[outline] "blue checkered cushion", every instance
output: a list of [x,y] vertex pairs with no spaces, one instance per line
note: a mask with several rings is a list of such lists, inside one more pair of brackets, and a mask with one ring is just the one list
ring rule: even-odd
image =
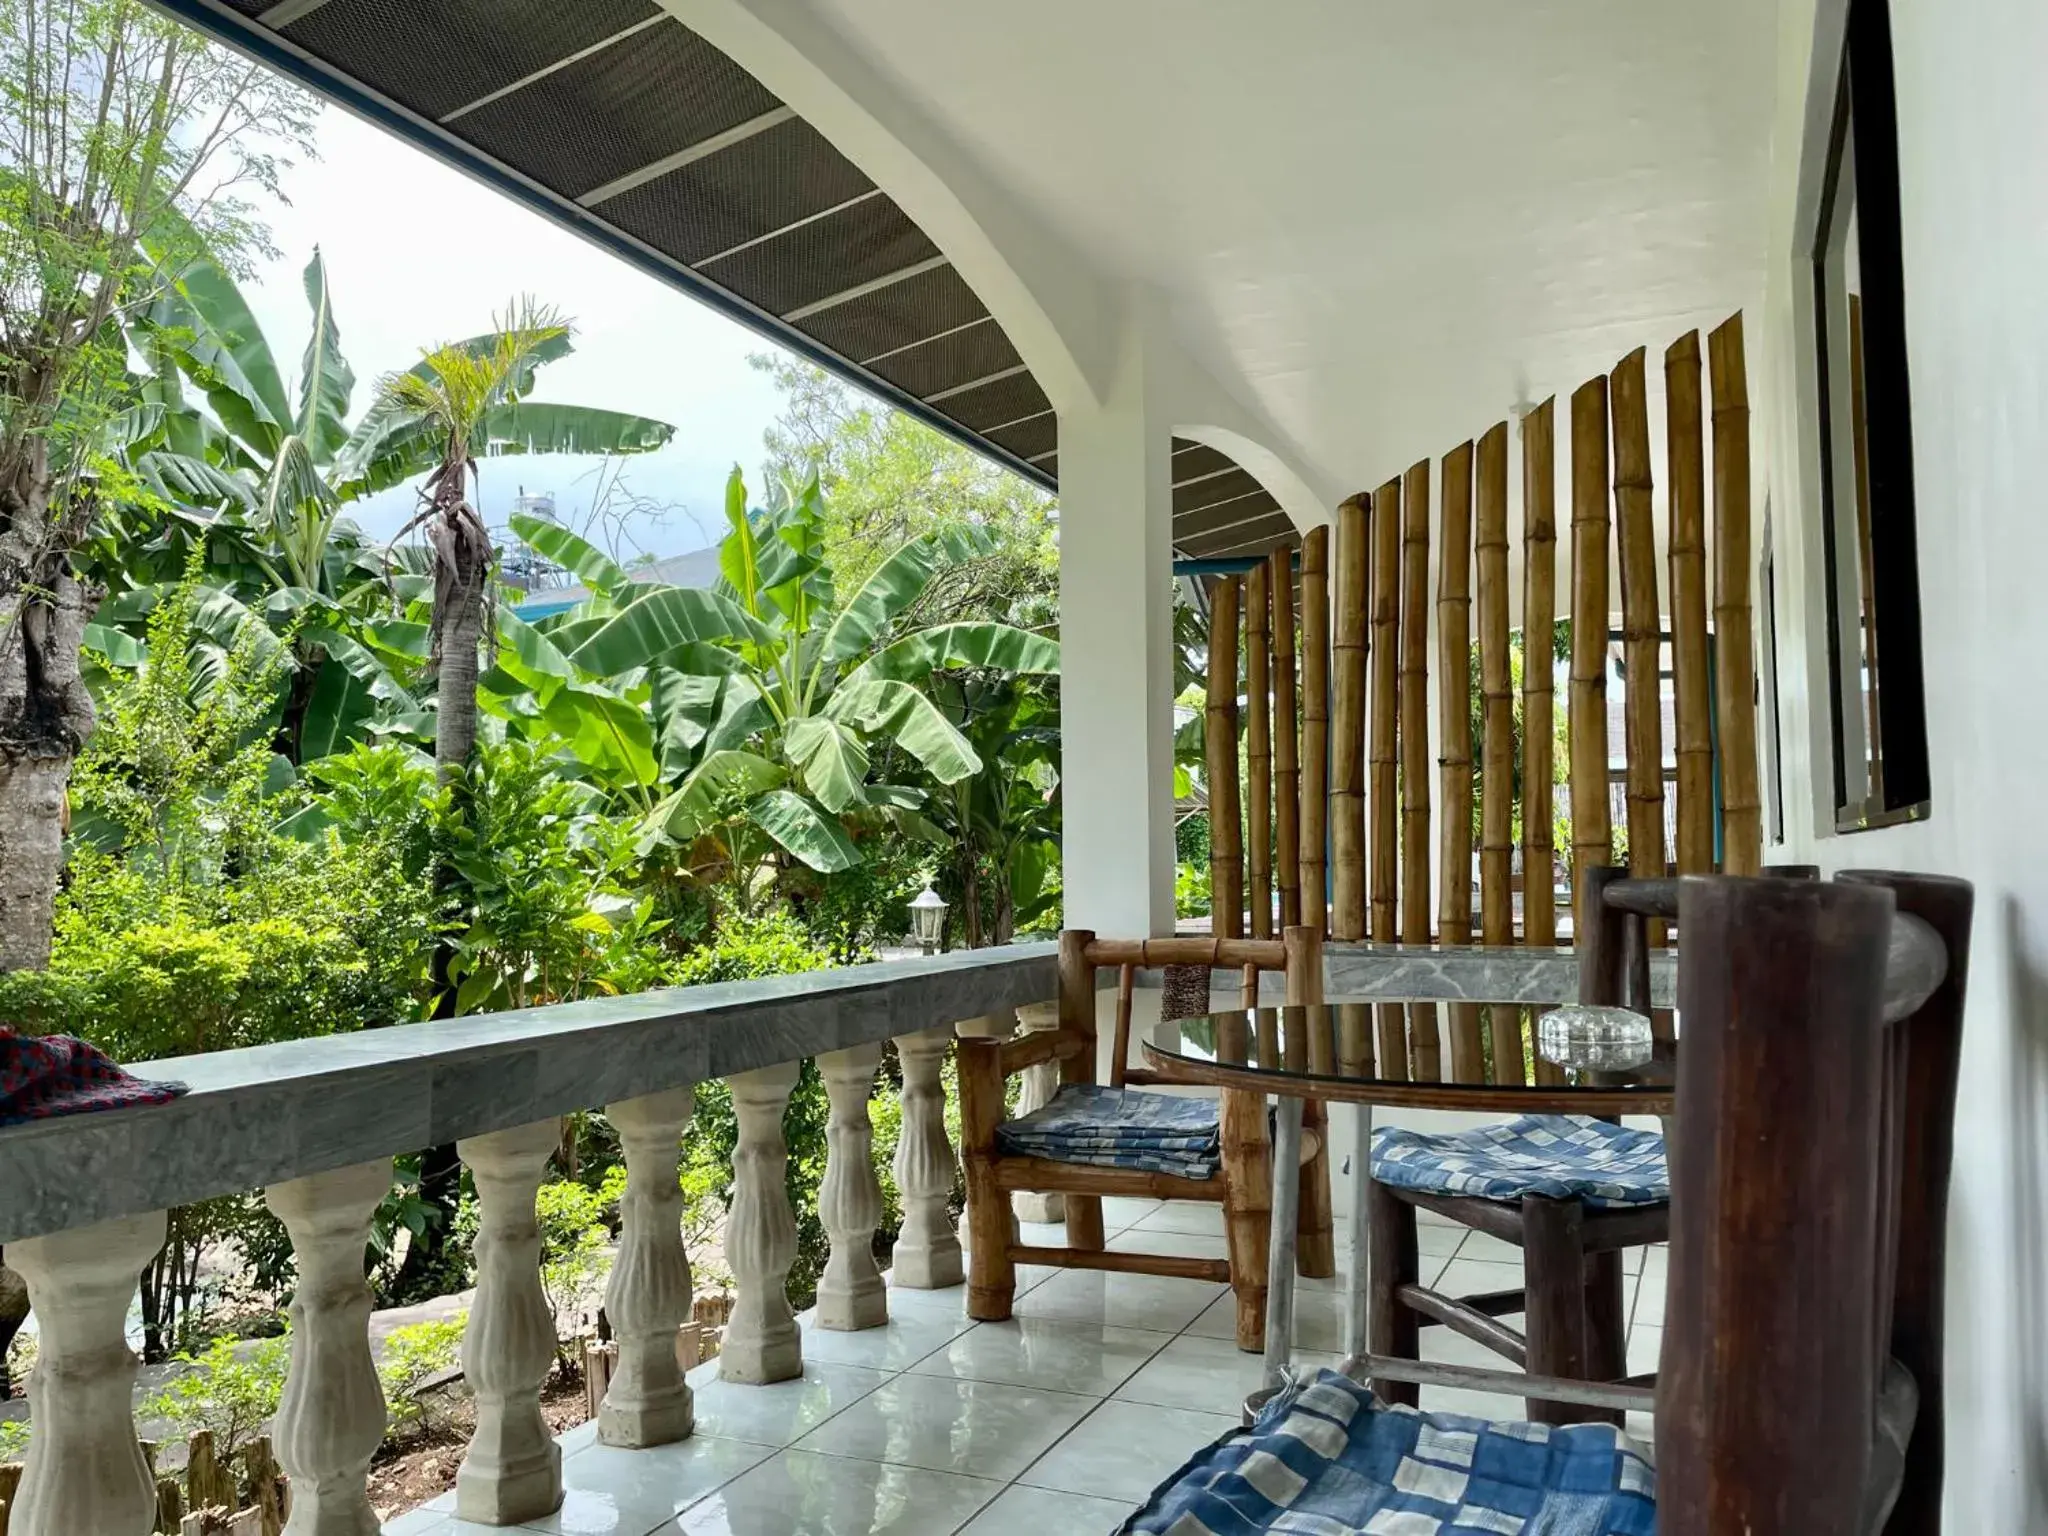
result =
[[1000,1126],[996,1138],[1002,1151],[1064,1162],[1171,1174],[1203,1180],[1214,1175],[1220,1163],[1219,1107],[1214,1099],[1194,1098],[1085,1084],[1062,1085],[1050,1103],[1028,1115]]
[[1464,1132],[1436,1135],[1385,1127],[1374,1134],[1372,1177],[1392,1187],[1509,1201],[1530,1195],[1577,1200],[1596,1208],[1648,1205],[1671,1199],[1663,1136],[1654,1132],[1630,1130],[1581,1116],[1529,1116]]
[[1328,1370],[1278,1396],[1250,1430],[1232,1431],[1181,1468],[1121,1529],[1122,1536],[1248,1536],[1262,1531],[1306,1536],[1655,1536],[1655,1473],[1638,1444],[1610,1425],[1553,1426],[1484,1420],[1380,1404],[1365,1387]]

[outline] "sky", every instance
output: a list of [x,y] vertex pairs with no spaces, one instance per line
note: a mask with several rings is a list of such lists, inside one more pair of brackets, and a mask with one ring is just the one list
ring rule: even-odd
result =
[[[326,107],[317,126],[320,160],[299,164],[282,178],[291,205],[272,209],[269,222],[279,258],[264,264],[243,290],[296,392],[298,363],[310,329],[301,275],[317,245],[323,254],[343,351],[357,374],[351,420],[368,406],[378,376],[410,366],[432,345],[485,332],[514,299],[529,294],[575,321],[575,352],[541,371],[533,398],[630,411],[673,423],[676,437],[664,450],[627,461],[624,480],[633,493],[670,506],[659,518],[630,518],[619,554],[681,554],[718,541],[726,475],[738,462],[756,491],[764,430],[778,411],[778,396],[768,377],[748,366],[747,354],[774,351],[773,343],[339,108]],[[485,462],[481,470],[481,508],[489,524],[502,524],[519,489],[555,491],[562,519],[579,523],[593,497],[597,459],[523,455]],[[394,534],[416,506],[411,490],[399,487],[350,512],[377,538]]]

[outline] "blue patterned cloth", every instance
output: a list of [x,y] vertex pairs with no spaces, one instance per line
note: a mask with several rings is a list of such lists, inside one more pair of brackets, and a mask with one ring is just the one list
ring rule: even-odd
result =
[[1375,1132],[1371,1175],[1386,1186],[1512,1202],[1528,1195],[1577,1200],[1596,1208],[1648,1205],[1670,1200],[1670,1184],[1663,1137],[1655,1132],[1630,1130],[1582,1116],[1530,1116],[1459,1133],[1431,1134],[1388,1128]]
[[1170,1174],[1197,1179],[1212,1178],[1221,1163],[1217,1101],[1086,1084],[1062,1085],[1050,1103],[1028,1115],[1000,1126],[996,1137],[1001,1151],[1063,1162]]
[[1611,1425],[1554,1426],[1485,1420],[1380,1404],[1366,1387],[1328,1370],[1276,1396],[1251,1429],[1234,1431],[1191,1459],[1121,1529],[1120,1536],[1244,1536],[1269,1531],[1311,1536],[1655,1536],[1655,1473],[1638,1445]]

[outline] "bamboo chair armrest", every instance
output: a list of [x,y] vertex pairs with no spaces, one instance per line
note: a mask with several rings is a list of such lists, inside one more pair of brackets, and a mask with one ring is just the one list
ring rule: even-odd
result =
[[1082,1053],[1088,1044],[1078,1035],[1063,1030],[1034,1032],[1006,1042],[980,1041],[974,1044],[999,1050],[1000,1074],[1006,1079],[1031,1067],[1050,1062],[1068,1060]]

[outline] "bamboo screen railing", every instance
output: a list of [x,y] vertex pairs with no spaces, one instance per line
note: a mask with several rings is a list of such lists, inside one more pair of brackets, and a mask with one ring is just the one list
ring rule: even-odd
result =
[[[1571,394],[1566,612],[1558,613],[1557,403],[1546,399],[1511,429],[1505,421],[1336,509],[1335,527],[1309,531],[1297,563],[1284,546],[1246,575],[1213,580],[1207,717],[1214,929],[1219,936],[1265,935],[1302,920],[1343,941],[1551,946],[1560,936],[1555,881],[1577,902],[1586,868],[1613,863],[1619,819],[1633,873],[1757,872],[1762,852],[1752,636],[1749,423],[1741,315],[1707,338],[1689,332],[1664,353],[1668,577],[1660,589],[1645,352],[1639,349]],[[1380,1004],[1372,1043],[1381,1077],[1518,1082],[1529,1070],[1528,1016],[1513,1008]],[[1515,642],[1509,624],[1509,486],[1517,444],[1522,488],[1522,717],[1516,742]],[[1607,674],[1617,612],[1626,678],[1623,793],[1611,785]],[[1566,774],[1555,783],[1553,624],[1570,619]],[[1660,667],[1668,649],[1673,676],[1676,782],[1667,789]],[[1568,796],[1571,834],[1560,871],[1554,824],[1558,791]],[[1437,736],[1429,734],[1432,650]],[[1436,592],[1429,593],[1431,542],[1436,542]],[[1621,579],[1610,594],[1610,555]]]

